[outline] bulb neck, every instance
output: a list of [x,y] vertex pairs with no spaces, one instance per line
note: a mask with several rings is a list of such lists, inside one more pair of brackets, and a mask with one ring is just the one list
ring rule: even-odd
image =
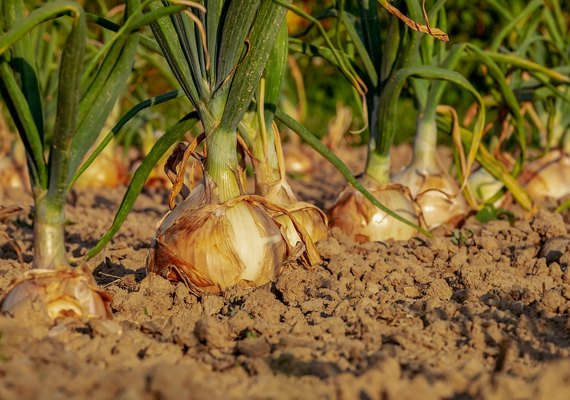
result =
[[254,173],[256,192],[264,196],[268,194],[273,188],[281,183],[282,179],[278,158],[277,151],[274,144],[274,138],[273,133],[268,130],[265,136],[265,140],[261,140],[261,136],[258,136],[254,142],[253,147],[253,157],[252,162],[254,170]]
[[390,155],[381,155],[374,152],[369,152],[367,162],[365,173],[371,178],[375,180],[379,184],[386,184],[390,182]]
[[64,229],[65,217],[64,207],[65,205],[64,196],[47,196],[47,192],[39,193],[35,198],[34,233],[34,249],[33,268],[38,269],[54,269],[60,267],[69,265],[66,257]]
[[220,201],[224,202],[242,194],[238,180],[240,169],[237,156],[237,140],[236,131],[232,132],[224,129],[215,129],[206,137],[207,149],[206,171],[216,185]]
[[414,142],[413,164],[417,168],[423,170],[430,170],[437,169],[437,127],[435,119],[426,118],[424,114],[421,114],[418,119],[417,126],[417,132]]

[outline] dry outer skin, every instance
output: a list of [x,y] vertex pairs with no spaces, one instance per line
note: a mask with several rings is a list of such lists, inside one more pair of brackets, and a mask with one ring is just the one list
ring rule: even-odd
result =
[[[481,226],[472,218],[455,234],[443,232],[433,238],[415,238],[405,242],[353,244],[334,229],[332,237],[318,245],[325,262],[313,271],[293,266],[272,283],[255,289],[231,288],[221,296],[194,297],[182,284],[174,285],[157,276],[145,276],[144,264],[155,226],[166,209],[166,195],[143,193],[116,239],[90,263],[97,281],[113,294],[114,321],[60,321],[53,327],[41,319],[0,316],[0,399],[244,399],[570,399],[570,234],[562,216],[542,211],[526,221],[521,215],[512,227],[507,221],[493,221]],[[76,257],[83,255],[111,223],[122,190],[79,192],[68,207],[69,253]],[[23,250],[25,265],[21,267],[11,246],[0,243],[0,293],[29,266],[32,254],[30,220],[27,216],[7,221],[4,228]],[[294,186],[304,199],[329,206],[344,183],[324,167],[314,181],[295,181]],[[28,196],[5,190],[0,193],[0,204],[31,204]]]

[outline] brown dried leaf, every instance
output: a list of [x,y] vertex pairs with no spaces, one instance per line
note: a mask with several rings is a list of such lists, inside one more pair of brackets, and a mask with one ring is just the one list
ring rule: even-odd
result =
[[448,42],[449,38],[447,34],[439,29],[438,28],[430,27],[424,5],[425,1],[422,4],[422,9],[424,13],[426,20],[426,25],[420,24],[401,13],[397,8],[393,6],[386,0],[378,0],[379,4],[383,7],[390,13],[399,19],[410,28],[416,31],[428,34],[439,40],[444,42]]

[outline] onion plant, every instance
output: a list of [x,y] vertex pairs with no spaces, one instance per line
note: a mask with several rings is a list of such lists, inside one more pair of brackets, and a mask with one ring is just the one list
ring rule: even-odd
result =
[[[193,12],[178,13],[158,20],[151,25],[155,37],[180,86],[195,110],[204,132],[192,144],[180,147],[184,154],[173,155],[172,171],[180,163],[171,198],[181,192],[183,172],[188,157],[192,156],[204,161],[204,179],[177,205],[164,218],[158,230],[148,264],[150,271],[158,273],[169,279],[183,281],[195,292],[217,292],[235,284],[264,284],[279,273],[285,261],[301,257],[309,267],[320,261],[306,228],[286,208],[263,196],[248,194],[245,186],[244,149],[238,136],[238,127],[250,124],[244,118],[257,93],[259,104],[259,125],[265,132],[265,144],[269,150],[267,130],[271,125],[271,114],[263,111],[265,91],[258,91],[259,84],[285,17],[286,8],[274,1],[252,1],[248,2],[213,0],[207,0],[199,3],[186,2],[193,7]],[[196,153],[196,146],[202,139],[205,145],[205,155]],[[163,5],[149,3],[148,11],[158,11]],[[268,98],[278,91],[279,87],[268,87]],[[262,164],[270,161],[266,158],[262,158],[257,150],[253,150]],[[297,236],[288,234],[288,227],[293,227]],[[262,174],[262,168],[258,166],[255,172]],[[265,157],[271,154],[263,149]],[[277,78],[273,85],[281,84]]]
[[[565,168],[568,163],[564,148],[563,135],[570,123],[566,117],[570,97],[568,71],[568,20],[559,1],[547,2],[533,1],[519,5],[520,10],[515,10],[510,3],[498,1],[491,3],[504,21],[503,28],[498,31],[488,49],[483,51],[472,46],[468,48],[471,59],[486,66],[492,100],[498,108],[505,104],[509,112],[502,125],[496,123],[495,128],[498,138],[494,151],[512,172],[513,176],[521,175],[526,191],[519,187],[507,187],[524,208],[530,208],[529,193],[533,199],[540,200],[546,197],[560,197],[566,194]],[[487,174],[474,174],[474,189],[484,199],[490,198],[505,182],[501,179],[495,180]],[[527,142],[536,144],[548,151],[533,162],[526,164]],[[509,140],[511,129],[516,132],[515,138],[520,148],[515,162],[510,161],[509,153],[514,152]],[[533,127],[539,137],[529,132],[529,127]]]
[[[410,28],[429,33],[443,41],[447,37],[441,30],[413,22],[421,20],[424,11],[418,2],[410,0],[405,2],[411,17],[407,17],[387,2],[359,1],[355,15],[339,6],[334,13],[337,19],[337,40],[336,51],[343,55],[340,63],[332,57],[330,48],[299,45],[296,49],[306,53],[323,56],[337,65],[345,75],[356,73],[363,78],[351,78],[364,98],[364,108],[370,135],[365,171],[361,181],[378,199],[385,206],[418,225],[423,223],[422,210],[416,201],[416,196],[407,187],[393,182],[390,175],[390,149],[397,131],[396,120],[398,99],[405,84],[410,80],[422,91],[418,95],[420,106],[424,108],[420,114],[420,139],[416,148],[416,162],[426,161],[428,157],[421,157],[434,150],[436,129],[435,118],[437,99],[428,98],[428,84],[418,82],[418,78],[440,81],[450,81],[469,91],[479,103],[480,107],[465,170],[469,169],[474,160],[482,132],[485,111],[481,98],[469,82],[457,72],[436,65],[454,64],[460,49],[455,50],[447,61],[441,49],[435,58],[428,52],[434,49],[433,42],[420,48],[421,35]],[[402,219],[372,204],[358,192],[349,187],[340,195],[336,205],[331,210],[331,224],[339,227],[347,234],[357,240],[407,239],[417,231],[413,224],[402,224]],[[392,18],[383,35],[378,3],[397,18]],[[350,62],[349,52],[341,45],[340,34],[342,28],[348,42],[354,48],[356,55]],[[422,56],[434,59],[432,65],[422,65],[422,59],[418,56],[420,49],[424,52]],[[435,83],[431,96],[442,91],[442,83]],[[441,1],[433,7],[437,10],[443,5]],[[403,26],[398,19],[402,20],[409,28]]]
[[569,12],[564,12],[559,0],[537,5],[530,2],[524,10],[537,16],[528,18],[537,26],[513,50],[513,54],[533,62],[560,74],[559,79],[551,81],[540,74],[527,73],[530,77],[523,76],[523,70],[513,76],[513,84],[523,107],[538,132],[537,145],[544,150],[543,154],[526,166],[522,178],[525,183],[525,188],[532,198],[539,201],[549,198],[559,199],[569,194],[570,153],[570,80],[568,76],[570,72],[570,39],[568,35],[570,27]]
[[[426,36],[416,44],[416,50],[412,57],[419,66],[431,66],[441,68],[440,80],[427,80],[411,79],[411,86],[418,112],[412,162],[393,177],[394,181],[407,187],[410,191],[420,209],[426,228],[432,229],[444,223],[455,224],[465,217],[469,209],[466,201],[455,178],[451,177],[442,167],[437,155],[437,112],[443,110],[456,114],[453,108],[439,106],[449,81],[471,92],[477,101],[480,109],[477,122],[474,129],[477,133],[475,144],[479,142],[483,127],[485,112],[482,100],[478,93],[465,79],[461,79],[453,71],[464,55],[465,46],[460,44],[449,48],[442,42],[434,42],[433,38]],[[447,29],[444,1],[439,1],[430,9],[429,16],[431,21],[436,21],[441,28]],[[456,176],[463,181],[468,174],[475,154],[471,145],[471,159],[466,164],[461,145],[456,150],[458,166],[464,168]],[[454,144],[462,143],[458,133],[457,131]]]
[[[1,3],[0,70],[0,89],[12,120],[25,147],[34,204],[33,268],[6,293],[2,302],[2,310],[13,312],[35,300],[51,318],[63,315],[110,317],[110,295],[97,288],[88,267],[71,268],[66,254],[64,230],[66,198],[84,157],[96,140],[116,101],[125,89],[138,44],[138,35],[128,34],[145,22],[140,17],[140,4],[138,0],[127,0],[122,29],[87,59],[88,19],[96,19],[86,13],[80,3],[65,0],[49,2],[34,10],[27,10],[22,0],[6,0]],[[54,100],[43,98],[40,87],[44,66],[38,62],[33,33],[54,19],[61,19],[68,28],[66,40],[51,51],[62,51]],[[56,104],[55,121],[45,121],[52,103]]]
[[[285,169],[285,160],[278,129],[274,121],[274,116],[277,109],[281,92],[282,82],[287,68],[288,46],[287,25],[283,24],[273,48],[263,74],[259,89],[255,97],[255,101],[238,126],[240,134],[248,148],[253,167],[255,182],[255,193],[264,197],[271,202],[286,209],[296,219],[304,226],[312,242],[316,243],[328,236],[327,218],[323,212],[313,205],[305,202],[299,202],[288,182]],[[296,243],[301,241],[288,216],[277,216],[277,220],[284,225],[291,242]]]

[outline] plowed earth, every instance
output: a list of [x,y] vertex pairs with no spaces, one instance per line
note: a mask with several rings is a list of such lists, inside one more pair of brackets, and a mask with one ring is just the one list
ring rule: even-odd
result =
[[[293,266],[270,284],[257,288],[231,288],[222,295],[193,296],[183,284],[173,284],[157,276],[146,276],[145,262],[156,224],[167,209],[165,191],[144,191],[119,234],[103,252],[89,263],[99,284],[113,294],[114,321],[60,319],[55,325],[41,319],[0,316],[0,399],[339,399],[570,399],[570,236],[564,216],[543,210],[531,216],[514,209],[517,221],[495,220],[482,225],[471,216],[458,230],[440,230],[434,238],[419,237],[403,242],[356,244],[334,229],[331,238],[318,244],[324,263],[313,270]],[[69,254],[78,258],[93,246],[111,222],[124,189],[75,192],[67,206]],[[26,213],[0,224],[12,244],[0,237],[0,294],[31,265],[31,220]],[[303,199],[328,208],[344,182],[329,166],[317,168],[314,179],[293,180],[293,186]],[[31,198],[20,190],[0,189],[0,204],[31,206]],[[23,264],[19,263],[14,244],[22,249]]]

